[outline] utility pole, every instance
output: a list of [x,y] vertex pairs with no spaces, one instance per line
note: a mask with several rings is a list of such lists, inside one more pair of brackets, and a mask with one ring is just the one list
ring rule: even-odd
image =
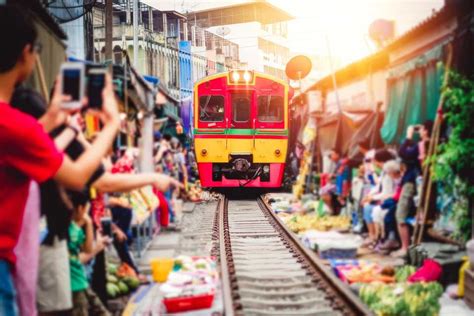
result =
[[333,83],[334,93],[335,91],[336,103],[338,108],[338,112],[341,113],[342,111],[339,99],[339,96],[337,83],[335,71],[333,66],[333,62],[330,44],[328,35],[326,34],[325,36],[326,42],[329,58],[331,75]]
[[108,62],[112,60],[112,52],[113,30],[113,0],[106,0],[105,3],[106,3],[105,10],[105,58]]
[[133,63],[135,68],[138,69],[138,21],[139,15],[138,17],[139,5],[139,0],[133,0]]

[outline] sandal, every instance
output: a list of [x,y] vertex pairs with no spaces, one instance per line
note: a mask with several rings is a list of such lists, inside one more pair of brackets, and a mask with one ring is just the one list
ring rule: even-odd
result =
[[361,246],[363,247],[367,247],[371,245],[371,244],[375,242],[371,239],[369,238],[365,239],[367,240],[364,240]]
[[379,245],[379,242],[378,241],[374,241],[368,245],[368,248],[375,251]]

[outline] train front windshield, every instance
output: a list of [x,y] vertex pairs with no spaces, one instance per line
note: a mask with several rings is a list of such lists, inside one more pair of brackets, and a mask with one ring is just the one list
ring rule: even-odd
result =
[[200,116],[200,120],[206,122],[221,122],[224,120],[224,116],[225,100],[223,96],[211,95],[201,96],[199,99]]
[[283,97],[279,96],[271,95],[266,96],[259,96],[258,99],[258,110],[257,108],[258,114],[258,121],[265,122],[282,122],[284,118],[284,101]]

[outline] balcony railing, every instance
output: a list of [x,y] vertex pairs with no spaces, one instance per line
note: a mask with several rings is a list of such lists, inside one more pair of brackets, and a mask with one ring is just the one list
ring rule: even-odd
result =
[[[165,40],[164,34],[160,32],[154,32],[150,30],[146,29],[142,26],[138,26],[138,38],[141,40],[159,43],[164,44]],[[113,28],[113,36],[112,34],[114,40],[121,40],[125,35],[125,39],[129,40],[133,38],[134,32],[133,25],[122,24],[120,25],[114,25]],[[94,38],[97,40],[105,40],[105,26],[94,26]]]

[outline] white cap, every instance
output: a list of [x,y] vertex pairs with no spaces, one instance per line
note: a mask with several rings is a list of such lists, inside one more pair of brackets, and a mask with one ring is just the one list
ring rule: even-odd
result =
[[400,163],[396,160],[388,160],[383,166],[383,170],[385,173],[389,173],[398,172],[400,171]]

